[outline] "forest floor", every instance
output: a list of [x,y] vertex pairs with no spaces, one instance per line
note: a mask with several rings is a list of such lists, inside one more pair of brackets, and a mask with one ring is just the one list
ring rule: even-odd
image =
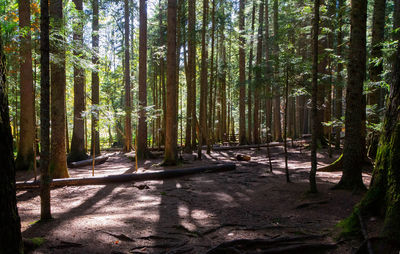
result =
[[[309,185],[310,155],[309,151],[289,147],[289,170],[292,183],[286,183],[284,171],[284,157],[283,146],[271,147],[273,173],[269,172],[266,148],[212,152],[200,161],[193,155],[183,154],[184,162],[176,168],[183,168],[227,162],[236,164],[236,170],[218,173],[206,173],[171,179],[101,185],[75,186],[52,189],[51,195],[52,212],[54,219],[46,222],[38,222],[40,215],[40,205],[39,190],[18,190],[17,195],[18,205],[23,237],[28,238],[40,237],[46,240],[34,253],[205,253],[219,244],[237,239],[281,239],[285,237],[320,236],[317,241],[327,243],[335,243],[336,247],[324,253],[350,253],[360,246],[360,240],[338,241],[334,238],[335,225],[350,214],[354,205],[360,200],[361,196],[350,192],[330,189],[340,180],[341,172],[317,172],[318,194],[308,194]],[[122,154],[115,153],[103,164],[96,166],[95,176],[135,172],[134,163]],[[158,165],[163,159],[159,158],[145,161],[139,165],[139,172],[163,169]],[[322,150],[318,155],[319,167],[327,165],[340,155],[340,151],[334,151],[333,158],[329,158],[326,150]],[[91,176],[91,166],[70,169],[70,176],[75,177]],[[240,162],[235,159],[237,154],[246,154],[251,156],[251,160]],[[27,180],[33,177],[24,172],[17,172],[17,180]],[[364,182],[368,187],[370,179],[370,173],[363,173]],[[220,253],[245,253],[234,250]]]

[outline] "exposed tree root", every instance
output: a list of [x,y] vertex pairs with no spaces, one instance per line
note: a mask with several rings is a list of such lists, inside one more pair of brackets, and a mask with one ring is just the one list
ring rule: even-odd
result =
[[328,243],[319,243],[311,242],[307,243],[306,240],[315,240],[316,238],[320,238],[320,236],[302,236],[300,237],[283,237],[272,239],[240,239],[222,243],[214,248],[213,248],[206,253],[209,254],[234,253],[250,253],[255,250],[262,251],[258,253],[313,253],[314,250],[319,253],[323,250],[334,248],[336,247],[336,244]]
[[[200,167],[181,169],[171,169],[152,172],[137,173],[131,174],[110,175],[102,177],[73,178],[59,179],[54,179],[50,182],[51,187],[72,186],[85,185],[92,185],[114,183],[121,182],[138,181],[155,180],[178,177],[197,173],[220,172],[235,170],[237,165],[233,164],[220,164],[209,166]],[[22,189],[39,188],[40,184],[40,181],[28,181],[24,182],[16,182],[16,189]]]
[[308,207],[314,205],[326,204],[329,203],[330,200],[321,200],[319,201],[311,202],[303,203],[295,207],[296,209],[300,209]]

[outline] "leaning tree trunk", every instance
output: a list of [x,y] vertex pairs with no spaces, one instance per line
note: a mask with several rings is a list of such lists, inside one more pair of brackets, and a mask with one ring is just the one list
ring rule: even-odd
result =
[[360,189],[365,189],[362,179],[362,170],[361,166],[364,158],[363,153],[362,133],[363,97],[363,84],[365,79],[366,59],[366,28],[367,4],[365,0],[352,0],[351,19],[351,31],[348,73],[348,83],[346,93],[345,137],[343,153],[343,174],[339,183],[335,188],[351,189],[355,190]]
[[[348,221],[349,225],[357,225],[357,214],[367,214],[375,216],[378,215],[384,217],[383,229],[381,232],[382,236],[394,241],[400,244],[400,147],[400,67],[400,42],[397,40],[397,51],[393,71],[393,80],[391,85],[387,108],[385,115],[383,130],[381,135],[370,188],[361,202],[357,205]],[[400,1],[395,1],[395,28],[400,28]],[[400,37],[398,32],[396,40]]]
[[166,102],[166,113],[165,111],[166,119],[165,152],[163,165],[176,165],[177,161],[177,120],[176,107],[177,109],[176,100],[176,72],[176,27],[177,5],[177,0],[168,0],[168,9],[167,42],[167,69]]
[[[83,160],[87,158],[85,147],[85,121],[81,114],[85,111],[85,95],[84,91],[85,81],[85,71],[81,64],[74,63],[74,106],[73,133],[71,143],[71,148],[70,153],[68,156],[68,162],[78,161]],[[83,36],[83,24],[82,15],[83,5],[82,0],[74,0],[75,7],[78,14],[77,22],[74,26],[74,32],[73,37],[75,45],[74,50],[74,56],[78,58],[82,58]]]
[[[51,173],[53,178],[65,178],[69,177],[68,169],[67,169],[65,133],[65,100],[66,84],[65,61],[65,49],[54,43],[50,47],[51,52],[55,55],[57,59],[51,63],[51,132],[51,148],[50,163]],[[58,41],[63,41],[63,37],[61,35],[63,28],[63,4],[62,0],[55,0],[50,2],[50,15],[52,18],[52,23],[51,30]]]
[[16,158],[15,165],[17,170],[24,170],[33,169],[33,160],[34,154],[33,149],[35,136],[36,126],[34,122],[34,97],[33,84],[32,61],[31,45],[30,22],[30,5],[28,0],[19,0],[19,23],[20,29],[26,31],[26,33],[21,33],[20,40],[20,93],[21,97],[20,118],[20,134],[17,159]]
[[2,39],[0,36],[0,135],[3,139],[0,143],[0,163],[1,167],[0,172],[0,226],[0,249],[2,253],[23,253],[22,238],[20,228],[20,219],[18,213],[16,202],[15,177],[15,170],[13,150],[13,142],[11,134],[8,103],[8,99],[6,93],[6,68],[5,57],[3,53],[3,48]]

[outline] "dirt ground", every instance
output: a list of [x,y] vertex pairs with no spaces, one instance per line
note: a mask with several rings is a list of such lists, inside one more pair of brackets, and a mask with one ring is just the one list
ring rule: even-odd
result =
[[[341,172],[317,172],[317,181],[319,193],[314,195],[307,194],[310,165],[310,151],[289,148],[289,170],[292,183],[286,183],[284,171],[284,158],[283,147],[271,147],[273,173],[269,172],[266,148],[256,149],[224,151],[215,151],[201,160],[194,160],[195,156],[184,154],[184,163],[177,168],[183,168],[228,162],[237,164],[236,170],[218,173],[206,173],[165,180],[134,182],[117,184],[63,187],[51,190],[51,199],[53,220],[46,222],[38,222],[40,215],[40,199],[38,190],[18,191],[17,196],[23,236],[27,238],[42,237],[46,241],[32,253],[203,253],[222,243],[238,239],[279,239],[283,237],[320,236],[318,242],[336,243],[336,247],[324,253],[350,253],[360,246],[360,241],[338,241],[333,237],[336,224],[351,213],[353,205],[360,200],[361,196],[345,191],[329,189],[340,180]],[[115,174],[130,173],[135,171],[134,163],[122,154],[114,152],[107,162],[96,166],[95,176]],[[145,161],[139,165],[139,171],[147,171],[163,169],[156,164],[161,162],[162,158]],[[335,151],[331,159],[325,150],[318,154],[319,166],[327,165],[339,156],[340,151]],[[91,166],[69,170],[71,177],[80,177],[91,176]],[[251,161],[238,162],[235,158],[237,154],[247,154],[251,156]],[[17,180],[27,180],[33,177],[18,171]],[[364,182],[369,186],[370,174],[364,173]]]

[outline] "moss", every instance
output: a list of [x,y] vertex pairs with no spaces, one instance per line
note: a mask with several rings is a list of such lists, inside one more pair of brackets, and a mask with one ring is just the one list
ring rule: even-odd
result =
[[340,233],[339,237],[342,238],[348,239],[349,238],[353,238],[361,236],[361,228],[360,226],[358,217],[359,209],[360,208],[356,207],[351,215],[345,219],[341,221],[336,225],[338,229],[339,227]]
[[45,239],[40,237],[35,237],[28,240],[36,247],[36,248],[41,246],[45,241]]

